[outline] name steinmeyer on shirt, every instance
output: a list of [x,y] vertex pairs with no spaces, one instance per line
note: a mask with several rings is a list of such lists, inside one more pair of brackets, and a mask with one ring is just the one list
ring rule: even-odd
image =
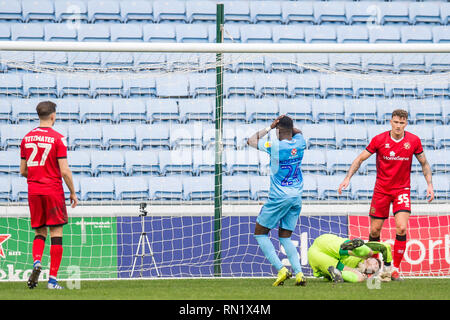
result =
[[25,141],[26,143],[38,141],[39,142],[51,143],[53,144],[55,139],[53,137],[45,136],[40,136],[36,135],[34,136],[29,136],[25,137]]
[[409,161],[409,157],[401,157],[397,156],[393,157],[384,156],[382,157],[386,160],[396,160],[405,161]]

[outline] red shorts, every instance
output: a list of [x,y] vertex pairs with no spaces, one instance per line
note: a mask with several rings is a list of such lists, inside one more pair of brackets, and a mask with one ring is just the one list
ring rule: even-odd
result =
[[28,198],[31,220],[31,227],[34,229],[46,226],[56,226],[63,225],[68,223],[68,219],[66,207],[65,202],[65,197],[63,192],[62,194],[46,195],[29,195]]
[[380,192],[374,191],[371,204],[370,211],[370,216],[375,218],[384,219],[388,219],[389,215],[390,204],[393,203],[393,215],[400,211],[411,212],[410,190],[399,190],[389,194],[382,193]]

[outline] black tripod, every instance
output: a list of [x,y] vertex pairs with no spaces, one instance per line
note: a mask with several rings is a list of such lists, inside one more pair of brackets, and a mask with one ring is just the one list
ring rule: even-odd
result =
[[[145,245],[147,244],[149,250],[148,254],[151,256],[153,264],[155,265],[156,272],[158,277],[160,277],[160,273],[155,261],[153,253],[147,234],[144,229],[144,218],[149,213],[145,210],[147,205],[146,203],[140,203],[139,213],[140,211],[139,217],[141,217],[141,232],[136,252],[134,256],[133,264],[130,276],[131,277],[133,276],[136,264],[137,258],[141,256],[141,264],[140,277],[142,277],[143,269],[143,260],[146,253]],[[138,252],[141,251],[141,253]]]

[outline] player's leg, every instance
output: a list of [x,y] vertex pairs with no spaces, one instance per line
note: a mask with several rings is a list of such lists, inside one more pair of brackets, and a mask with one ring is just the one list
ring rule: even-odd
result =
[[35,288],[38,284],[38,282],[42,267],[41,264],[42,257],[45,246],[45,242],[47,235],[47,229],[45,225],[45,208],[41,196],[31,196],[31,194],[28,198],[30,213],[31,226],[35,231],[35,237],[33,241],[32,248],[33,266],[32,271],[28,279],[27,284],[30,289]]
[[396,236],[393,249],[393,264],[394,268],[391,276],[392,280],[403,280],[400,276],[399,271],[400,264],[402,260],[406,249],[407,231],[407,227],[410,214],[411,211],[410,194],[409,190],[403,190],[395,195],[393,206],[393,211],[395,220],[396,228]]
[[51,226],[50,229],[51,244],[50,251],[50,268],[48,286],[49,289],[63,289],[58,284],[57,280],[57,276],[61,262],[62,258],[63,250],[62,244],[63,228],[62,226]]
[[[389,217],[389,213],[390,205],[392,200],[390,196],[374,191],[371,203],[369,216],[370,216],[369,241],[380,241],[380,236],[384,221],[386,219]],[[378,258],[377,254],[374,258]]]

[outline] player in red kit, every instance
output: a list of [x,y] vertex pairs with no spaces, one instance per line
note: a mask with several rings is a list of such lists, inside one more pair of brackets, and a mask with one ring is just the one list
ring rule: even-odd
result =
[[394,110],[390,122],[393,130],[384,132],[374,137],[366,148],[353,162],[346,176],[338,189],[339,195],[348,186],[353,175],[359,168],[362,162],[368,159],[372,154],[376,153],[376,160],[377,176],[369,214],[371,219],[369,241],[380,241],[380,235],[384,220],[389,217],[389,210],[392,202],[396,228],[396,237],[393,249],[393,259],[394,269],[389,266],[385,269],[391,273],[391,280],[401,280],[398,268],[402,260],[406,246],[406,238],[408,219],[411,212],[410,191],[410,177],[413,154],[422,166],[422,170],[428,186],[426,196],[430,203],[434,198],[431,169],[424,154],[420,138],[409,132],[405,131],[408,117],[407,111],[401,110]]
[[51,289],[62,289],[56,280],[59,267],[61,262],[63,249],[62,244],[63,227],[68,221],[62,181],[63,178],[70,192],[70,200],[72,208],[76,207],[78,201],[73,184],[72,175],[67,162],[67,149],[65,137],[52,129],[56,119],[56,105],[49,101],[38,103],[36,110],[40,120],[40,126],[30,131],[23,139],[20,147],[21,157],[20,173],[27,178],[28,188],[28,198],[31,220],[31,227],[36,231],[32,249],[33,261],[33,270],[27,283],[30,289],[36,288],[41,270],[41,261],[47,235],[47,228],[50,229],[51,244],[50,251],[50,268],[49,281],[47,287]]

